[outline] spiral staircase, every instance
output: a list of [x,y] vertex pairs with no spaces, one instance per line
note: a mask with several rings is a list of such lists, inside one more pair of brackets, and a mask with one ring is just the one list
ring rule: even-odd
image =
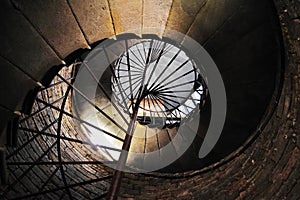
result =
[[[125,71],[128,54],[123,54],[115,65],[115,71],[104,70],[94,99],[85,98],[84,94],[75,98],[71,96],[89,88],[89,82],[81,86],[76,84],[78,70],[86,67],[84,61],[93,51],[107,39],[114,41],[125,34],[131,34],[138,38],[172,39],[185,46],[189,36],[202,45],[214,60],[223,78],[227,97],[227,113],[224,128],[220,138],[213,150],[204,159],[199,159],[198,154],[211,118],[211,104],[209,96],[209,88],[205,89],[205,83],[197,87],[191,86],[190,92],[186,95],[194,104],[185,104],[172,99],[172,95],[155,98],[156,93],[148,98],[140,104],[141,112],[137,114],[137,126],[130,147],[130,152],[143,153],[158,151],[164,158],[162,148],[168,144],[172,144],[175,154],[191,132],[196,135],[192,144],[179,159],[164,168],[152,173],[138,175],[169,179],[196,176],[195,172],[203,170],[209,171],[217,168],[231,161],[251,145],[262,131],[271,117],[279,101],[282,84],[283,66],[283,46],[280,26],[274,3],[268,0],[223,0],[201,0],[195,1],[173,0],[132,0],[78,1],[74,0],[58,1],[36,1],[2,0],[0,8],[1,40],[0,57],[1,71],[0,129],[1,187],[0,194],[3,199],[86,199],[118,198],[109,192],[114,185],[115,171],[108,166],[118,163],[115,152],[119,153],[126,136],[126,129],[129,124],[130,111],[126,113],[125,109],[131,99],[122,102],[121,93],[129,95],[138,93],[140,82],[136,82],[136,90],[130,91],[132,84],[127,84],[114,82],[113,73],[117,74],[122,82],[127,82],[129,77],[139,76],[139,70],[143,71],[147,69],[137,69],[135,76]],[[184,116],[170,111],[179,110],[180,105],[185,105],[185,110],[193,109],[201,105],[201,120],[189,122],[200,125],[196,131],[184,122]],[[115,146],[107,147],[91,134],[96,130],[100,130],[114,141]],[[161,102],[168,102],[168,115],[164,114],[165,122],[160,116],[152,117],[157,113],[162,113]],[[129,156],[128,163],[141,166],[148,158],[138,159]],[[186,131],[177,142],[172,139],[178,134],[179,124]],[[154,68],[160,52],[153,53],[152,62]],[[116,94],[114,102],[107,96],[104,91]],[[184,35],[177,36],[167,30],[176,30]],[[186,70],[174,75],[189,76]],[[167,85],[160,84],[156,89],[164,90]],[[121,198],[123,193],[122,186],[127,184],[126,179],[121,183]],[[190,72],[196,74],[193,83],[197,82],[197,73],[191,68]],[[157,82],[148,76],[150,85]],[[92,74],[89,81],[94,82]],[[143,63],[146,57],[140,57]],[[149,107],[154,104],[154,111]],[[101,122],[100,126],[94,125]]]

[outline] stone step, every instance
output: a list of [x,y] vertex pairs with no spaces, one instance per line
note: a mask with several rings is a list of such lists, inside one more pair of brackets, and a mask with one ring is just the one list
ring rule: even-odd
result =
[[1,2],[0,12],[3,14],[0,20],[1,26],[1,30],[0,39],[2,42],[1,44],[0,55],[4,57],[12,63],[17,66],[23,71],[35,80],[40,81],[49,69],[51,67],[55,65],[62,64],[60,59],[38,33],[34,29],[31,25],[30,22],[25,19],[20,12],[13,8],[11,4],[8,0],[5,0]]
[[127,32],[128,33],[135,33],[139,35],[141,35],[142,29],[142,12],[143,14],[142,5],[142,1],[138,0],[130,0],[132,1],[124,0],[108,0],[111,11],[112,17],[113,22],[116,34],[116,35]]
[[86,41],[70,8],[66,1],[51,1],[46,3],[37,1],[31,0],[27,2],[16,0],[14,0],[15,4],[21,11],[30,21],[33,25],[47,41],[59,54],[63,59],[75,50],[82,48],[86,48],[89,46]]
[[191,25],[192,25],[197,14],[207,2],[207,0],[189,1],[177,0],[173,0],[171,10],[170,8],[168,19],[166,26],[166,29],[173,30],[174,30],[183,34],[182,35],[178,37],[177,35],[172,34],[172,32],[165,31],[164,36],[164,37],[168,37],[182,41],[185,33],[187,33]]
[[100,1],[96,0],[91,1],[89,0],[84,0],[80,1],[76,0],[71,0],[67,2],[69,2],[72,9],[89,43],[92,44],[98,41],[108,38],[112,37],[115,33],[114,32],[114,28],[112,22],[109,5],[107,0]]
[[187,33],[186,32],[187,36],[191,37],[197,41],[198,43],[202,44],[222,26],[222,25],[233,13],[238,12],[241,7],[241,2],[238,0],[222,1],[214,0],[212,1],[208,1],[198,13],[193,23]]
[[160,1],[154,0],[144,0],[143,3],[143,19],[142,34],[153,34],[159,36],[157,37],[162,37],[167,23],[168,18],[172,3],[172,0],[158,0]]

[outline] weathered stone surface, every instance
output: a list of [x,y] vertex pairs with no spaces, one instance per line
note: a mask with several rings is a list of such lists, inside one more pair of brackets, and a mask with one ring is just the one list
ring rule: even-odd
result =
[[[188,32],[189,29],[195,19],[195,17],[197,14],[203,7],[206,4],[207,0],[173,0],[171,8],[169,14],[168,20],[166,25],[166,29],[177,31],[184,34]],[[164,35],[165,37],[169,37],[173,38],[176,36],[171,33],[165,31]],[[180,38],[176,38],[180,41],[184,38],[181,37]]]
[[[243,3],[242,3],[238,0],[223,1],[213,0],[211,1],[207,1],[207,2],[199,12],[187,33],[187,35],[193,38],[201,44],[202,44],[218,30],[226,20],[227,20],[242,8]],[[252,1],[251,4],[253,3]]]
[[2,72],[0,74],[0,96],[4,98],[0,98],[0,105],[2,105],[13,111],[16,110],[21,110],[21,107],[24,99],[28,91],[36,86],[36,83],[31,78],[26,75],[21,71],[2,58],[0,56],[0,64]]
[[160,38],[163,35],[168,18],[170,9],[172,4],[172,0],[144,0],[143,3],[143,21],[142,34],[154,34],[159,36]]
[[146,139],[145,148],[145,152],[153,152],[159,150],[159,145],[158,147],[157,139],[156,135],[155,135],[151,137],[147,137]]
[[108,0],[112,15],[112,18],[116,34],[125,33],[123,32],[130,33],[134,33],[140,35],[142,30],[142,1],[138,0]]
[[5,1],[1,1],[0,12],[0,21],[1,27],[0,38],[1,42],[0,47],[0,55],[1,55],[19,67],[36,80],[41,80],[44,75],[49,68],[60,63],[60,60],[51,49],[44,41],[25,18],[16,10],[11,5],[8,0],[3,0]]
[[14,0],[15,4],[21,11],[30,21],[39,32],[45,37],[47,41],[59,54],[63,58],[75,50],[82,48],[87,48],[88,46],[84,37],[73,15],[69,6],[66,1],[61,1],[51,0],[46,3],[42,1],[36,1],[32,0],[24,2],[25,1]]
[[114,35],[114,31],[110,11],[107,0],[100,1],[98,0],[84,0],[80,1],[76,0],[69,0],[70,4],[82,29],[87,38],[88,42],[91,44],[98,41],[103,39],[108,38]]

